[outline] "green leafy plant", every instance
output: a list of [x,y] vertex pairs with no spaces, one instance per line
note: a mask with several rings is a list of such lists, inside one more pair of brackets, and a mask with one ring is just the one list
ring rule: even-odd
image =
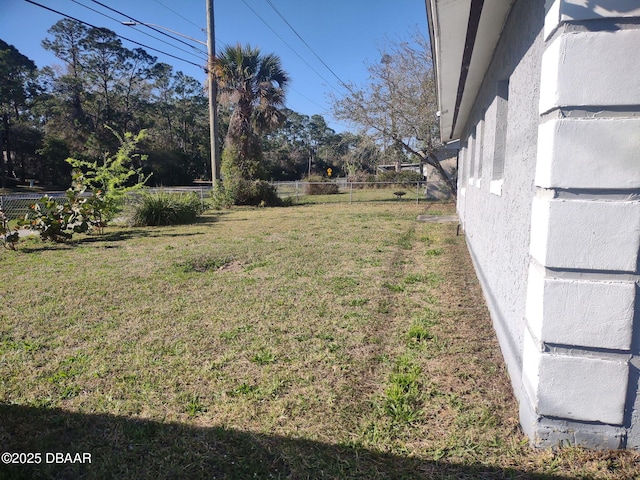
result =
[[252,152],[255,158],[249,159],[241,153],[237,146],[227,145],[222,154],[221,172],[223,179],[222,184],[217,187],[213,197],[215,208],[229,208],[233,205],[260,206],[282,206],[283,202],[277,194],[277,190],[268,182],[259,179],[261,168],[260,164],[256,159],[262,155],[257,151]]
[[251,361],[259,365],[265,365],[276,362],[276,358],[274,354],[270,351],[263,348],[256,352],[251,359]]
[[276,189],[270,184],[263,180],[247,180],[236,176],[234,177],[226,177],[222,185],[218,186],[216,191],[213,196],[214,209],[229,208],[233,205],[258,206],[282,206],[286,204],[278,195]]
[[187,397],[186,401],[185,410],[190,417],[194,417],[206,411],[206,408],[201,399],[198,395],[192,394]]
[[109,155],[105,153],[102,162],[70,158],[65,160],[74,168],[74,174],[77,178],[76,182],[82,183],[86,188],[90,188],[93,192],[93,196],[89,202],[93,208],[95,223],[102,228],[117,215],[121,209],[125,193],[141,189],[149,178],[144,176],[141,168],[133,168],[134,159],[143,163],[148,156],[135,153],[138,143],[146,137],[146,130],[142,130],[136,135],[128,131],[123,136],[106,126],[120,142],[120,146],[115,154]]
[[15,243],[19,240],[19,235],[17,229],[12,230],[9,226],[8,218],[3,210],[0,210],[0,243],[5,247],[9,249],[15,250]]
[[430,331],[427,325],[423,323],[415,322],[409,327],[408,336],[411,341],[418,343],[431,339],[433,336]]
[[404,356],[398,359],[393,372],[389,378],[389,384],[384,393],[383,406],[384,412],[392,418],[395,422],[402,423],[410,423],[418,419],[420,412],[420,407],[422,402],[420,388],[420,377],[422,372],[420,367]]
[[260,388],[256,385],[252,385],[244,382],[234,389],[227,393],[232,397],[240,396],[243,395],[249,395],[257,392]]
[[93,209],[84,195],[85,191],[84,185],[74,182],[73,187],[67,190],[65,199],[62,203],[47,195],[43,196],[39,201],[30,206],[31,211],[18,223],[38,232],[43,241],[63,242],[72,238],[73,233],[85,233],[93,226]]

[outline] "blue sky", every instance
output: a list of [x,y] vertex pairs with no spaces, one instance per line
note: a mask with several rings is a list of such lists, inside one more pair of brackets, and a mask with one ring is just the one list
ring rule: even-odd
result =
[[[361,83],[367,80],[366,62],[378,62],[380,57],[379,50],[386,39],[405,40],[416,30],[428,35],[425,0],[214,0],[215,28],[217,48],[225,44],[248,43],[264,52],[273,52],[281,57],[284,69],[290,74],[291,81],[287,96],[287,107],[307,115],[322,114],[332,128],[340,131],[348,127],[332,119],[329,93],[339,94],[344,92],[339,81]],[[22,0],[0,0],[0,38],[15,47],[41,67],[62,63],[40,46],[50,27],[63,17]],[[118,23],[128,19],[91,0],[33,0],[36,2],[97,26],[109,28],[119,34],[202,66],[206,60],[191,48],[143,27],[127,27]],[[156,24],[206,42],[206,0],[99,0],[103,4],[145,23]],[[189,75],[204,81],[206,75],[200,67],[148,50],[152,55]],[[312,49],[315,55],[287,25],[282,16]],[[123,44],[129,49],[138,46],[123,40]],[[186,51],[179,50],[160,41],[166,41]],[[84,6],[113,17],[108,18]],[[141,33],[145,32],[157,38],[152,38]]]

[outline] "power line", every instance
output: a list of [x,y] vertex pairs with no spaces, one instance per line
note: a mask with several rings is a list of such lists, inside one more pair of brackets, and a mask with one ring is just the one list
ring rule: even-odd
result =
[[299,95],[303,97],[320,108],[325,109],[326,107],[319,104],[304,94],[297,90],[292,87],[287,87]]
[[[182,58],[163,51],[149,46],[128,38],[118,34],[114,33],[116,36],[132,43],[162,54],[184,62],[203,69],[203,70],[207,71],[207,69],[203,66]],[[105,27],[98,27],[89,23],[41,4],[38,3],[32,0],[23,0],[27,2],[57,14],[96,29],[102,29]]]
[[199,29],[203,32],[207,30],[203,28],[196,24],[192,21],[182,15],[169,7],[158,0],[155,0],[156,2],[165,8],[173,13]]
[[280,17],[285,23],[296,35],[303,43],[315,56],[333,75],[343,87],[349,89],[347,85],[340,78],[327,64],[310,46],[303,38],[287,20],[272,3],[271,0],[265,0],[269,5]]
[[193,45],[183,40],[173,36],[161,30],[134,18],[115,9],[97,0],[91,0],[92,2],[102,6],[107,9],[127,18],[148,28],[161,34],[173,39],[174,40],[184,44],[192,48],[196,48]]
[[[169,7],[158,0],[155,0],[158,4],[165,8],[186,21],[191,24],[193,25],[203,32],[207,32],[205,28],[203,28],[174,10]],[[216,37],[215,42],[215,43],[220,50],[223,48],[223,44],[219,42],[217,38]]]
[[[186,50],[180,47],[178,47],[160,38],[154,36],[144,31],[139,32],[153,39],[163,43],[183,52],[198,58],[204,58],[200,57],[191,51]],[[117,23],[121,23],[119,20],[91,7],[87,5],[83,4],[76,0],[71,0],[72,2],[77,4],[87,9],[112,20]],[[190,46],[195,50],[206,57],[207,54],[193,46]]]
[[312,66],[288,43],[283,39],[275,29],[271,27],[268,22],[255,11],[246,1],[247,0],[242,0],[245,5],[280,39],[283,43],[315,73],[320,78],[328,85],[332,88],[337,92],[339,92],[337,88],[333,84],[327,80]]

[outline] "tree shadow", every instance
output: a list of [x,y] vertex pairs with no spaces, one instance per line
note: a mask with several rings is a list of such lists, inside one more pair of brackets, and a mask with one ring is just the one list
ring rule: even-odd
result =
[[[499,479],[516,478],[539,479],[568,478],[536,474],[517,469],[506,469],[476,464],[464,465],[396,455],[342,445],[328,444],[310,440],[254,433],[219,427],[202,427],[99,414],[72,413],[59,409],[0,404],[0,451],[4,453],[40,453],[40,461],[36,464],[0,464],[0,478],[11,480],[28,479],[117,478],[140,479],[242,479],[246,478],[293,479],[443,479],[468,478]],[[55,463],[56,454],[72,454],[66,459],[86,461],[73,463]]]
[[63,242],[57,243],[43,240],[38,236],[33,237],[36,241],[29,239],[23,240],[22,244],[19,246],[19,250],[24,253],[34,253],[46,251],[65,250],[71,249],[79,245],[90,244],[104,244],[104,248],[115,248],[111,243],[123,241],[138,237],[146,237],[150,236],[148,231],[141,229],[121,229],[123,230],[111,231],[105,233],[92,235],[77,239],[73,239]]
[[[571,18],[579,20],[585,18],[589,19],[598,18],[615,18],[618,16],[624,16],[636,11],[638,7],[637,2],[631,2],[627,0],[588,0],[585,5],[578,3],[568,3],[563,6],[563,12]],[[598,11],[600,11],[608,12],[606,16]]]
[[[104,248],[117,248],[111,243],[126,241],[134,238],[153,237],[182,237],[202,235],[206,232],[179,232],[179,233],[163,231],[165,229],[179,227],[185,225],[173,225],[171,226],[163,226],[139,228],[135,227],[116,227],[117,229],[108,231],[104,233],[94,233],[79,239],[72,239],[61,243],[47,242],[41,240],[39,236],[35,235],[32,237],[37,239],[39,243],[35,243],[30,239],[23,240],[23,244],[20,248],[20,251],[26,253],[34,253],[53,250],[65,250],[79,245],[90,244],[104,244]],[[217,216],[208,216],[203,218],[198,218],[192,225],[200,225],[204,226],[218,222]]]
[[110,231],[100,234],[100,233],[85,237],[74,243],[80,244],[95,243],[103,242],[106,243],[124,241],[139,237],[146,237],[150,236],[150,231],[143,229],[118,229],[120,230]]

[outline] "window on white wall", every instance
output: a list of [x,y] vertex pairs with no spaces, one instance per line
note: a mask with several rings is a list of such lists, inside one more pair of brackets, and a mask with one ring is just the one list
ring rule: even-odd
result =
[[506,154],[508,118],[509,84],[509,80],[504,80],[497,83],[496,100],[495,143],[494,142],[493,163],[491,189],[492,193],[501,194],[504,177],[504,170]]
[[466,145],[461,143],[461,147],[458,156],[458,182],[460,193],[464,196],[468,172],[468,168],[466,162],[466,149],[467,151]]
[[473,130],[469,137],[467,143],[467,147],[466,158],[465,160],[469,167],[469,184],[473,184],[475,178],[475,162],[476,140],[476,130],[475,126]]
[[483,166],[482,164],[483,160],[484,138],[485,134],[485,116],[484,111],[482,117],[477,126],[476,133],[477,133],[476,146],[475,165],[476,177],[476,186],[480,188],[480,182],[482,178],[482,174]]

